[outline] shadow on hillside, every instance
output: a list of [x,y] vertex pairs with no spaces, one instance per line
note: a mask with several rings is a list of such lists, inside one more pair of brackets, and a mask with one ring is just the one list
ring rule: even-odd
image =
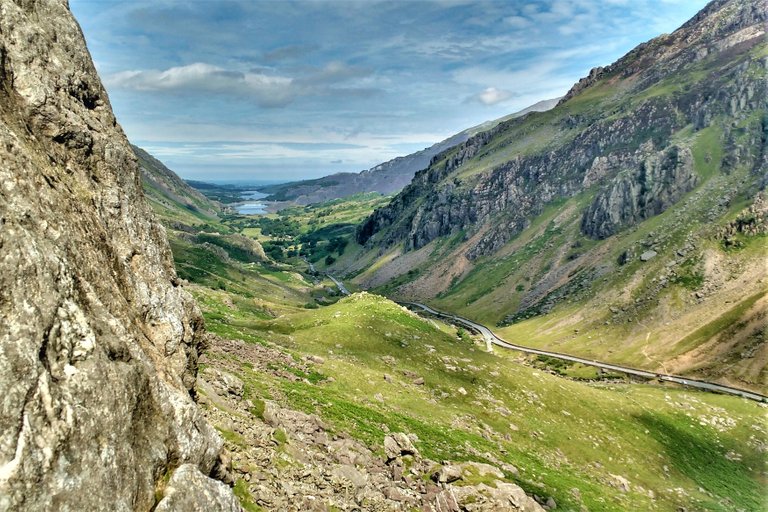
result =
[[681,415],[673,417],[644,413],[635,417],[649,431],[649,435],[657,441],[665,451],[671,471],[677,472],[693,481],[700,488],[705,490],[711,497],[703,505],[709,510],[761,510],[764,503],[763,486],[754,478],[761,468],[750,469],[745,461],[737,460],[729,460],[726,456],[730,449],[729,444],[735,445],[726,431],[717,437],[708,427],[699,426],[697,419]]

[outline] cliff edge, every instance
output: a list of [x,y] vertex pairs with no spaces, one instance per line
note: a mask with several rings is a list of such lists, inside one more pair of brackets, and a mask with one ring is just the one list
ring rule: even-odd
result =
[[202,318],[192,299],[178,284],[164,230],[153,218],[143,196],[135,156],[115,118],[80,31],[64,0],[0,0],[0,401],[0,510],[191,510],[240,510],[228,486],[206,476],[216,469],[222,441],[203,418],[191,396],[202,338]]

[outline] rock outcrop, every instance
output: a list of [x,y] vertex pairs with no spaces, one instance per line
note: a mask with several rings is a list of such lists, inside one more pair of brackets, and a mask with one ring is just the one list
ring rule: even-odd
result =
[[230,490],[207,476],[216,468],[222,441],[203,418],[191,396],[201,344],[202,318],[191,297],[179,286],[163,228],[155,222],[143,198],[135,156],[115,118],[85,46],[83,37],[64,0],[0,1],[0,361],[0,510],[177,510],[195,505],[208,510],[239,510]]
[[657,153],[642,161],[637,169],[619,174],[604,188],[599,192],[582,218],[582,231],[593,238],[605,238],[617,232],[620,228],[634,224],[661,213],[695,187],[698,178],[693,169],[693,158],[689,149],[672,146],[665,151]]

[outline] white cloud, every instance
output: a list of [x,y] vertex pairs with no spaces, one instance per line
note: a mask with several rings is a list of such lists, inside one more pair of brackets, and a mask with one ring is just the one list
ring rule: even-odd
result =
[[[300,96],[342,95],[347,96],[371,95],[376,92],[368,80],[371,70],[365,68],[349,66],[342,61],[332,61],[322,67],[306,69],[300,77],[290,77],[269,72],[269,68],[259,67],[243,72],[200,62],[161,70],[133,70],[120,72],[107,76],[105,82],[108,87],[138,91],[161,92],[215,93],[220,95],[254,99],[261,107],[284,107]],[[355,80],[364,82],[365,87],[357,86],[340,87],[340,84]]]
[[479,66],[471,66],[459,69],[453,72],[453,78],[457,83],[475,86],[486,86],[494,83],[494,87],[517,90],[534,87],[538,87],[552,78],[559,67],[559,62],[549,60],[539,62],[519,69],[509,70]]
[[291,102],[296,95],[291,78],[254,72],[244,72],[228,70],[205,63],[195,63],[184,66],[172,67],[166,70],[136,70],[119,72],[107,77],[105,81],[108,87],[112,87],[139,91],[210,92],[253,97],[261,106],[270,107],[283,106]]
[[545,44],[542,40],[532,39],[525,34],[512,31],[508,34],[489,36],[484,36],[476,38],[436,37],[428,39],[414,39],[399,37],[393,38],[385,44],[388,48],[398,52],[402,55],[414,55],[418,58],[426,58],[449,62],[474,61],[480,58],[538,48]]
[[533,23],[527,18],[522,16],[514,15],[506,17],[503,21],[508,25],[514,29],[521,29],[528,28]]
[[513,95],[511,91],[495,88],[497,87],[489,87],[479,93],[468,98],[469,101],[476,101],[486,105],[494,105],[510,99]]

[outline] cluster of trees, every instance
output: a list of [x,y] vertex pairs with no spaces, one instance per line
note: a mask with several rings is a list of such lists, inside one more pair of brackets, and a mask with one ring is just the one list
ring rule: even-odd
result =
[[333,263],[336,259],[333,255],[341,256],[344,252],[349,240],[342,237],[334,237],[329,240],[325,240],[314,232],[312,232],[293,238],[277,239],[263,242],[262,245],[267,255],[273,260],[280,261],[296,257],[305,257],[314,262],[324,259],[325,263],[329,264]]
[[260,227],[263,234],[277,238],[292,238],[298,236],[300,233],[300,225],[298,221],[289,219],[284,217],[279,217],[274,219],[266,217],[260,217],[258,220],[258,227]]
[[265,252],[272,260],[279,261],[295,257],[300,255],[304,256],[304,251],[299,251],[295,245],[293,240],[274,240],[262,242],[262,246]]
[[345,249],[349,242],[349,240],[340,236],[334,236],[326,241],[319,232],[311,232],[301,236],[302,248],[301,255],[315,262],[323,259],[328,266],[337,260],[333,255],[334,253],[340,256],[344,253]]
[[349,241],[350,240],[339,237],[333,237],[329,242],[327,248],[328,252],[331,253],[337,252],[341,256],[344,252],[344,251]]

